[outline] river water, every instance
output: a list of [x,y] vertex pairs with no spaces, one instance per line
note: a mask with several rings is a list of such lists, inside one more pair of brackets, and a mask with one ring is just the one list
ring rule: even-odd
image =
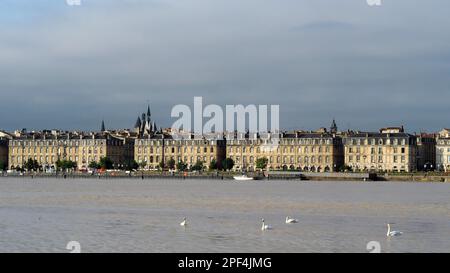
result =
[[[0,178],[0,252],[70,252],[65,247],[70,240],[80,242],[81,252],[367,252],[367,242],[378,241],[382,252],[450,252],[450,183],[374,182],[257,181],[239,182],[229,180],[115,179],[106,180],[88,179],[56,179]],[[386,225],[389,221],[394,229],[404,232],[402,236],[386,238]],[[286,215],[298,219],[300,223],[288,225],[284,223]],[[267,231],[261,231],[261,217],[274,229]],[[188,227],[179,226],[184,216],[188,219]]]

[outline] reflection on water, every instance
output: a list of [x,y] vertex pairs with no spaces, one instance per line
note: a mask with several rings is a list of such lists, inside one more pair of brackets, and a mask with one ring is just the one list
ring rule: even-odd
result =
[[[14,178],[1,178],[0,183],[0,252],[69,252],[65,248],[68,241],[79,241],[83,252],[368,252],[365,247],[370,240],[380,242],[382,252],[450,252],[450,184],[432,183],[416,183],[265,181],[244,182],[207,180],[56,180]],[[403,231],[403,237],[386,238],[386,225],[390,221],[395,229]],[[270,231],[260,231],[262,216],[274,228]],[[299,224],[284,224],[287,215],[299,219]],[[178,224],[187,216],[189,225],[184,228]]]

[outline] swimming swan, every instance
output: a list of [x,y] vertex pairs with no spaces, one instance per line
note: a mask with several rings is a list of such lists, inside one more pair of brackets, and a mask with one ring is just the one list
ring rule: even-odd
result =
[[287,215],[285,222],[287,224],[298,223],[298,220],[293,218],[291,218],[288,216]]
[[403,234],[401,231],[391,231],[391,228],[389,222],[387,225],[388,228],[386,236],[387,235],[389,237],[395,236],[399,236]]
[[262,221],[262,225],[261,229],[262,231],[266,230],[270,230],[273,228],[270,226],[265,224],[265,220],[264,219],[260,220]]

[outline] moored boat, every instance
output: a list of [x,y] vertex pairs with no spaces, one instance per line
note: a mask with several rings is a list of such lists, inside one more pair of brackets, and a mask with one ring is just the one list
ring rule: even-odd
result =
[[244,175],[237,176],[233,176],[234,179],[240,181],[247,181],[254,180],[254,178],[252,177],[248,177],[248,176],[244,174]]

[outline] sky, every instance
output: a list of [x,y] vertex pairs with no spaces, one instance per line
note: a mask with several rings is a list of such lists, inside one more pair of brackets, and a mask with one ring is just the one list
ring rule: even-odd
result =
[[310,130],[329,126],[334,117],[340,129],[377,130],[382,127],[404,125],[408,132],[435,131],[450,126],[450,0],[383,0],[381,6],[370,6],[363,0],[83,0],[80,6],[68,6],[65,0],[0,0],[0,129],[11,131],[17,129],[99,130],[102,118],[108,128],[132,128],[138,115],[150,105],[153,118],[159,126],[170,127],[176,119],[169,115],[176,104],[193,105],[194,96],[202,96],[204,104],[280,105],[280,127],[288,130],[295,129]]

